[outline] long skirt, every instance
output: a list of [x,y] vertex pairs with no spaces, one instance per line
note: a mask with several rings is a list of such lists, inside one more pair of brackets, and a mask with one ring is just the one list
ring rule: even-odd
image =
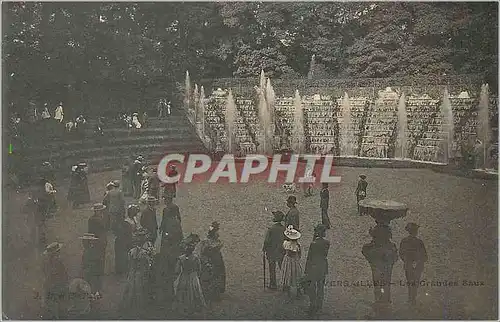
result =
[[293,290],[297,291],[299,287],[299,283],[301,278],[303,274],[303,270],[300,262],[300,258],[297,255],[293,256],[286,254],[283,260],[281,270],[281,283],[283,290],[289,290],[293,291]]
[[183,309],[186,313],[190,313],[196,310],[206,306],[205,300],[203,294],[200,282],[198,276],[197,272],[192,272],[190,273],[181,273],[174,283],[175,296],[181,309]]
[[141,316],[143,311],[146,307],[149,297],[148,287],[149,285],[149,272],[144,269],[132,269],[129,273],[127,279],[126,285],[121,304],[121,310],[124,314],[125,318],[131,315]]
[[226,271],[224,262],[221,253],[217,252],[210,257],[204,264],[200,275],[200,279],[204,295],[207,300],[212,299],[218,299],[221,294],[225,292],[226,284]]

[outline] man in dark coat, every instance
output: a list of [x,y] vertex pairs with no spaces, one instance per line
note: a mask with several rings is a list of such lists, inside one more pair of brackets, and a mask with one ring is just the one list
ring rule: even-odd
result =
[[357,203],[358,207],[358,211],[359,215],[363,215],[361,212],[359,205],[359,203],[360,201],[365,199],[367,194],[366,190],[368,184],[365,179],[366,179],[366,176],[364,175],[360,175],[360,179],[358,182],[358,183],[355,194],[356,194]]
[[273,220],[274,224],[268,229],[265,238],[263,248],[263,252],[264,252],[268,262],[270,278],[269,288],[273,290],[277,290],[276,273],[276,262],[281,269],[281,266],[285,251],[283,247],[285,227],[281,224],[284,218],[284,213],[280,211],[272,212],[274,217]]
[[156,240],[158,227],[156,215],[156,211],[155,206],[157,199],[153,197],[148,197],[147,202],[147,207],[142,211],[141,216],[140,222],[142,227],[148,231],[149,235],[149,241],[154,244]]
[[93,234],[89,233],[85,233],[84,236],[80,237],[84,248],[82,256],[82,262],[83,276],[86,281],[90,284],[92,293],[98,298],[100,296],[100,292],[102,292],[102,285],[101,278],[104,274],[101,263],[102,258],[100,257],[102,256],[98,238]]
[[[176,197],[176,183],[163,183],[164,190],[163,191],[163,197],[165,198],[169,197],[174,198]],[[167,173],[168,178],[169,177],[174,177],[178,175],[178,172],[175,166],[176,165],[172,165]]]
[[98,270],[104,275],[105,263],[105,258],[107,243],[107,229],[106,224],[104,220],[104,212],[106,208],[102,203],[96,203],[93,207],[94,215],[89,218],[88,223],[88,233],[94,234],[94,236],[99,239],[96,243],[96,250],[99,254]]
[[320,204],[321,212],[322,224],[326,226],[327,229],[331,229],[331,225],[330,220],[328,215],[329,201],[329,196],[328,183],[323,183],[322,185],[322,189],[320,193]]
[[158,271],[160,275],[159,283],[162,283],[160,293],[163,295],[158,298],[163,301],[172,301],[174,294],[174,282],[176,277],[175,270],[177,262],[177,258],[181,255],[181,243],[183,239],[183,233],[180,218],[180,212],[178,206],[173,203],[171,197],[165,199],[166,204],[164,209],[160,228],[161,244],[160,258]]
[[73,208],[77,208],[77,207],[90,201],[90,195],[88,186],[87,175],[87,165],[85,162],[81,162],[72,168],[72,172],[70,180],[70,185],[68,193],[68,201],[73,202]]
[[130,170],[131,179],[133,191],[133,197],[137,199],[138,198],[140,197],[141,188],[142,172],[141,170],[143,166],[142,162],[142,158],[140,155],[133,163]]
[[110,220],[110,224],[111,228],[115,235],[117,235],[117,225],[124,221],[125,206],[125,202],[124,197],[122,192],[119,188],[120,184],[117,180],[111,182],[111,190],[107,191],[107,192],[102,203],[106,206]]
[[67,289],[69,280],[67,270],[60,257],[60,252],[62,244],[55,242],[48,245],[43,253],[46,257],[44,260],[44,293],[47,309],[47,316],[44,318],[50,320],[63,318],[64,311],[63,304],[66,299],[67,293]]
[[284,219],[286,228],[287,226],[292,225],[294,229],[299,230],[299,212],[297,208],[296,207],[297,202],[295,196],[289,196],[286,202],[288,207],[290,208]]
[[148,195],[151,196],[156,197],[154,198],[159,199],[160,180],[157,174],[157,168],[153,168],[153,172],[151,176],[149,177],[148,182]]
[[424,264],[428,259],[426,249],[422,240],[416,237],[418,233],[419,226],[414,223],[408,223],[405,228],[408,232],[410,234],[401,241],[399,254],[401,259],[403,260],[409,295],[409,302],[411,305],[415,305],[420,278],[424,268]]
[[325,239],[327,226],[320,224],[314,228],[314,234],[313,241],[310,245],[307,257],[304,274],[305,278],[304,278],[307,283],[307,290],[310,300],[310,306],[308,312],[311,315],[315,315],[321,310],[324,297],[324,290],[325,278],[328,273],[328,266],[327,257],[330,246],[330,242]]

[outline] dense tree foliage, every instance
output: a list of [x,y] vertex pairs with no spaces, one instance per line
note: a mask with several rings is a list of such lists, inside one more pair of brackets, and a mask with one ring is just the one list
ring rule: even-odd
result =
[[[189,70],[193,78],[238,77],[256,77],[262,68],[272,77],[292,78],[312,76],[317,77],[388,77],[408,75],[433,75],[474,73],[497,74],[498,19],[496,3],[458,2],[450,3],[390,2],[383,3],[303,2],[281,3],[263,2],[105,3],[12,2],[3,4],[3,51],[4,79],[9,94],[26,99],[42,99],[56,93],[76,102],[95,95],[105,87],[107,95],[118,99],[142,98],[146,94],[145,89],[157,86],[167,92],[175,87],[175,82],[183,79],[184,71]],[[309,73],[313,54],[316,72]]]

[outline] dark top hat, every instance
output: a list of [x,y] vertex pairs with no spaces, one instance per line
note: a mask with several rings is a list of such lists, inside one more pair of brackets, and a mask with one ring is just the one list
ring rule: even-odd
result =
[[297,201],[295,196],[289,196],[287,199],[287,203],[296,204],[297,204]]
[[328,227],[322,224],[318,224],[318,225],[314,227],[314,232],[318,234],[321,234],[326,232],[327,228]]
[[365,178],[366,180],[366,175],[360,175],[359,177],[364,180]]
[[276,222],[282,222],[284,218],[285,215],[284,214],[282,211],[274,211],[272,212],[273,216],[273,221]]
[[411,222],[406,225],[405,230],[408,231],[408,232],[417,230],[420,226],[418,224]]

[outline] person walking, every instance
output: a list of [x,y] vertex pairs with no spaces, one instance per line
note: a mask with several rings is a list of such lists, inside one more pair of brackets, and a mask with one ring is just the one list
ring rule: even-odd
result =
[[54,320],[63,318],[65,310],[64,307],[64,303],[66,299],[68,283],[69,280],[67,270],[60,257],[60,251],[63,245],[57,242],[53,242],[47,246],[43,254],[46,256],[44,260],[44,296],[46,307],[46,314],[45,318],[50,320],[54,319]]
[[367,192],[366,192],[368,184],[366,181],[366,176],[364,175],[359,175],[360,179],[358,182],[358,184],[355,192],[357,201],[358,213],[359,215],[363,215],[361,212],[361,210],[359,204],[360,201],[365,199],[367,195]]
[[293,225],[294,229],[299,229],[299,220],[300,222],[299,216],[299,212],[297,208],[296,207],[297,202],[295,196],[289,196],[286,202],[287,206],[288,208],[289,206],[289,210],[285,217],[284,222],[285,220],[285,226]]
[[90,202],[90,195],[88,186],[87,171],[87,165],[85,162],[81,162],[72,167],[72,173],[70,179],[70,186],[68,192],[68,201],[73,202],[73,209],[77,208],[83,204]]
[[322,189],[320,193],[320,202],[321,216],[322,224],[328,229],[332,228],[331,227],[331,223],[328,215],[329,201],[329,196],[328,183],[322,183]]
[[281,283],[283,291],[287,292],[289,296],[295,295],[296,297],[300,297],[300,282],[303,276],[303,270],[300,262],[301,256],[301,247],[297,240],[301,237],[301,233],[298,230],[294,229],[292,225],[289,225],[284,232],[285,240],[283,243],[283,248],[285,252],[281,269]]
[[268,262],[270,280],[268,288],[272,290],[277,290],[276,271],[276,264],[278,264],[280,271],[285,251],[283,247],[285,227],[281,224],[284,219],[284,213],[280,211],[272,212],[273,216],[273,225],[269,227],[266,234],[262,251],[264,252],[265,258]]
[[101,264],[101,251],[99,243],[99,239],[94,234],[90,233],[85,233],[83,237],[78,237],[82,240],[83,248],[82,262],[83,276],[84,280],[90,284],[92,293],[96,298],[100,298],[102,290],[102,283],[101,278],[104,273],[103,268]]
[[205,299],[202,290],[199,278],[201,271],[201,263],[199,257],[194,252],[196,245],[199,241],[199,237],[192,234],[185,239],[183,253],[179,258],[176,269],[178,276],[174,284],[175,295],[180,312],[189,316],[197,311],[206,307]]
[[117,233],[115,241],[115,270],[116,274],[121,275],[127,273],[129,264],[128,261],[128,253],[133,246],[132,239],[134,233],[137,227],[135,219],[136,216],[139,212],[139,206],[131,204],[127,209],[127,215],[125,219],[121,222],[117,222]]
[[121,224],[124,220],[125,206],[125,202],[124,197],[122,192],[119,188],[121,183],[117,180],[113,180],[115,181],[110,182],[111,186],[111,190],[107,191],[102,203],[106,206],[110,220],[110,227],[114,234],[117,235],[117,225]]
[[[107,229],[106,224],[104,218],[104,212],[107,208],[101,203],[94,204],[92,209],[95,213],[88,219],[88,233],[94,234],[95,237],[99,239],[96,242],[96,250],[99,254],[98,270],[104,275],[105,267],[105,259],[107,243]],[[102,292],[99,293],[102,295]]]
[[156,206],[157,199],[153,197],[148,197],[147,201],[147,205],[145,209],[141,213],[141,221],[140,219],[141,226],[147,230],[149,235],[150,240],[149,241],[154,244],[156,240],[158,232],[158,227],[156,213],[155,204]]
[[428,257],[425,246],[422,240],[417,237],[419,225],[415,223],[408,223],[404,229],[410,234],[402,240],[400,246],[399,254],[404,263],[404,266],[408,289],[408,301],[410,305],[415,305],[420,278],[424,268],[424,263],[428,261]]
[[304,279],[307,283],[306,290],[310,299],[310,303],[308,313],[311,316],[318,314],[322,307],[324,296],[324,288],[326,275],[328,274],[328,264],[327,257],[330,246],[330,242],[325,239],[327,227],[322,224],[315,226],[313,241],[310,245],[308,252],[304,274],[305,278]]
[[202,269],[200,279],[203,292],[206,300],[216,300],[220,299],[221,294],[225,292],[226,286],[226,269],[221,250],[223,246],[218,233],[220,226],[218,222],[214,221],[209,228],[207,239],[202,241],[200,244],[200,256],[202,264]]

